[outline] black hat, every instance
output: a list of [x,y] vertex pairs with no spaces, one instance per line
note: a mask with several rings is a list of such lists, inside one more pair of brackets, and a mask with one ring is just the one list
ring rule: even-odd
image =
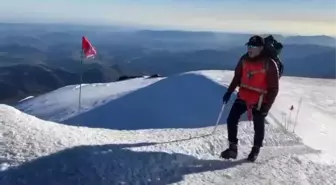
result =
[[259,46],[263,46],[264,44],[264,40],[261,36],[255,35],[256,36],[252,36],[246,44],[247,45]]

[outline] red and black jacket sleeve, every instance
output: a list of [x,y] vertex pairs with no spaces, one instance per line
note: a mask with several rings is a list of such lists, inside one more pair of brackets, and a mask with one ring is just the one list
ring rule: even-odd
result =
[[234,72],[234,76],[228,88],[228,92],[231,93],[235,90],[238,85],[239,87],[241,77],[242,75],[242,63],[244,59],[245,55],[243,55],[239,60],[235,68]]

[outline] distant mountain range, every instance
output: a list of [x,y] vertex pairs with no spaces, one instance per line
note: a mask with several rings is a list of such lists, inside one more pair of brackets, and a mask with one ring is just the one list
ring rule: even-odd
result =
[[[240,56],[246,52],[245,44],[252,34],[206,32],[195,32],[172,30],[157,31],[153,30],[131,30],[123,31],[114,27],[107,27],[30,24],[0,24],[0,102],[7,102],[16,101],[21,98],[46,92],[67,85],[79,83],[79,76],[82,72],[84,83],[109,82],[130,76],[135,76],[160,74],[165,76],[188,71],[211,69],[233,70]],[[334,37],[322,36],[291,36],[273,35],[285,45],[281,57],[285,67],[284,75],[319,78],[336,78],[335,66],[336,60],[336,41]],[[81,39],[83,35],[87,36],[98,51],[97,57],[93,60],[85,60],[83,66],[80,59]]]
[[[60,68],[54,68],[41,64],[20,64],[16,65],[2,67],[0,69],[0,101],[8,103],[14,102],[19,100],[28,96],[41,94],[67,85],[80,84],[80,73],[76,73],[70,72]],[[83,65],[82,83],[99,83],[115,81],[119,78],[117,71],[112,68],[104,67],[100,65]]]
[[291,36],[284,39],[283,42],[286,44],[292,44],[309,45],[319,45],[335,47],[336,43],[335,38],[334,38],[327,36],[321,35],[319,36]]

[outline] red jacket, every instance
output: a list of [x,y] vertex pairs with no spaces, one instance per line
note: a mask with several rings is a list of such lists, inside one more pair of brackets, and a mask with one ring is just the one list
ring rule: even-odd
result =
[[[239,85],[238,99],[239,98],[243,100],[249,104],[257,104],[259,100],[260,95],[264,93],[254,91],[245,86],[254,87],[258,89],[261,89],[265,91],[262,101],[263,106],[263,110],[268,111],[272,106],[278,93],[279,89],[279,74],[278,69],[276,63],[272,60],[262,55],[254,59],[250,59],[246,53],[240,59],[235,69],[234,76],[232,81],[227,90],[232,93]],[[254,77],[248,78],[248,71],[252,71],[250,70],[254,71],[255,70],[259,72],[253,74]],[[265,73],[259,71],[265,69]],[[267,67],[262,64],[268,65]],[[244,64],[245,67],[243,67],[243,62]]]

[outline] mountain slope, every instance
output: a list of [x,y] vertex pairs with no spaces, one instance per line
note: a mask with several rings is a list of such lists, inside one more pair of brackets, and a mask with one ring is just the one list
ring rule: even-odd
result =
[[[280,91],[278,97],[273,106],[269,120],[272,120],[285,126],[286,124],[289,131],[294,132],[302,138],[303,142],[314,148],[326,151],[336,157],[336,150],[334,146],[336,142],[336,138],[334,134],[336,131],[336,88],[336,80],[332,79],[299,78],[297,77],[282,77],[280,84]],[[291,106],[293,106],[293,110],[290,111]]]
[[[0,134],[3,148],[0,152],[0,185],[49,184],[71,185],[76,184],[96,184],[100,185],[115,184],[232,184],[333,184],[336,180],[336,156],[326,149],[319,150],[308,147],[312,145],[306,137],[302,139],[285,129],[282,124],[282,113],[293,103],[296,111],[296,99],[309,89],[314,92],[305,94],[298,123],[299,135],[305,130],[315,140],[319,140],[314,123],[307,121],[313,116],[324,120],[328,130],[325,134],[328,138],[326,145],[333,149],[333,138],[335,118],[333,116],[336,99],[330,91],[334,84],[335,80],[319,80],[284,77],[281,81],[281,92],[277,101],[269,116],[266,128],[265,142],[258,159],[255,163],[249,163],[245,159],[250,151],[253,141],[253,126],[243,118],[239,125],[239,154],[237,160],[227,161],[220,159],[219,155],[227,146],[227,133],[225,119],[229,110],[229,105],[225,110],[220,124],[215,133],[211,134],[221,106],[221,96],[232,77],[232,72],[224,71],[196,71],[164,78],[141,78],[105,84],[87,84],[83,86],[82,112],[76,113],[78,86],[68,86],[38,97],[28,99],[17,106],[20,110],[4,105],[0,105]],[[76,117],[83,121],[80,126],[63,122]],[[59,120],[60,123],[42,120],[36,116],[51,120]],[[124,129],[114,129],[124,125]],[[328,105],[330,108],[319,109]],[[113,122],[105,121],[112,118]],[[112,106],[116,104],[119,110]],[[202,124],[196,120],[202,120]],[[179,126],[173,122],[179,122]],[[119,101],[124,102],[112,104]]]
[[303,145],[298,138],[273,125],[268,125],[265,145],[258,160],[254,163],[249,163],[244,160],[248,153],[252,142],[253,127],[246,122],[241,123],[239,130],[241,140],[238,159],[234,161],[223,161],[218,158],[219,153],[226,148],[226,125],[220,125],[215,135],[206,136],[214,129],[210,127],[193,129],[153,129],[137,131],[122,131],[69,126],[52,122],[47,122],[21,112],[9,106],[1,105],[0,110],[2,138],[4,138],[4,152],[0,154],[2,170],[0,174],[0,184],[4,185],[43,184],[59,184],[66,185],[81,184],[85,185],[94,184],[100,185],[117,184],[237,184],[331,184],[335,181],[336,163],[332,158],[315,150]]
[[[99,84],[85,84],[82,88],[81,113],[78,112],[78,97],[79,91],[78,86],[68,86],[44,95],[21,102],[16,107],[20,110],[43,119],[54,121],[69,125],[84,126],[94,128],[125,129],[127,130],[134,129],[171,128],[190,128],[211,126],[215,123],[221,104],[222,96],[233,76],[232,71],[218,71],[204,71],[190,72],[163,78],[140,78],[118,82]],[[336,108],[336,96],[335,92],[336,80],[289,77],[282,77],[280,81],[280,91],[267,119],[272,123],[285,127],[287,121],[289,131],[293,131],[301,137],[305,143],[312,147],[331,153],[336,157],[336,150],[334,146],[336,139],[333,135],[336,131]],[[235,97],[234,93],[220,122],[224,123]],[[241,121],[246,121],[246,115],[242,115]],[[288,110],[293,105],[294,111]],[[300,106],[300,98],[304,99]]]

